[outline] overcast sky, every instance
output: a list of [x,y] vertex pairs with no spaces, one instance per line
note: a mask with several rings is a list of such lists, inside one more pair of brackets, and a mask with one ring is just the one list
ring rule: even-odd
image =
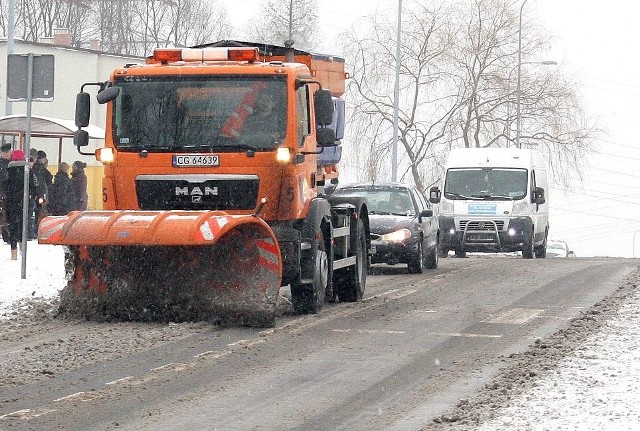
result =
[[[640,256],[640,220],[640,141],[636,130],[640,121],[640,63],[636,46],[640,40],[640,2],[625,0],[526,0],[523,10],[524,19],[537,18],[554,38],[554,44],[547,57],[535,60],[556,60],[563,72],[575,77],[582,84],[580,90],[584,98],[586,111],[607,133],[599,141],[596,149],[598,153],[586,160],[582,174],[585,179],[583,183],[576,182],[572,190],[567,191],[557,188],[550,189],[551,207],[551,237],[566,240],[579,256],[605,255],[612,256]],[[323,33],[330,38],[353,25],[360,17],[369,15],[378,10],[393,14],[397,11],[397,0],[318,0],[319,16]],[[223,0],[233,24],[239,26],[251,16],[246,14],[256,10],[261,0]]]

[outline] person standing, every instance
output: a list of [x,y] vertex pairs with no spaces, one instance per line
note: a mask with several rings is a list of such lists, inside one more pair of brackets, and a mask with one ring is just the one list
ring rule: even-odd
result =
[[[11,260],[17,260],[17,244],[22,240],[23,218],[23,211],[24,201],[23,197],[24,191],[24,178],[25,166],[30,162],[26,162],[24,150],[14,150],[11,157],[11,161],[8,165],[8,176],[6,186],[7,218],[8,223],[9,241],[11,248]],[[30,195],[35,195],[38,186],[37,179],[30,170],[29,187]]]
[[0,229],[2,238],[5,242],[9,242],[8,233],[6,226],[7,225],[6,210],[6,186],[8,175],[8,165],[11,160],[12,147],[11,144],[3,144],[0,148]]
[[75,191],[69,176],[69,164],[65,162],[61,162],[58,167],[58,171],[54,177],[53,183],[50,190],[49,197],[50,201],[48,207],[50,214],[56,216],[65,215],[76,209],[75,196]]
[[47,168],[48,162],[47,156],[45,152],[39,149],[36,154],[36,160],[32,168],[34,174],[38,180],[38,187],[36,195],[34,225],[32,228],[31,237],[35,238],[37,234],[37,227],[39,223],[48,213],[49,191],[51,187],[53,176]]
[[72,165],[71,180],[73,185],[76,207],[73,209],[81,211],[87,210],[88,195],[87,192],[87,178],[84,171],[87,165],[86,163],[79,161],[74,161]]

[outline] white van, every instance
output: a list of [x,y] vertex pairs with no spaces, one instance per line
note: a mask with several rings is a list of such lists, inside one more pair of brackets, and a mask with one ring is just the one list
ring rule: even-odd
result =
[[535,150],[512,148],[466,148],[451,150],[447,162],[442,188],[434,187],[430,189],[430,202],[439,204],[440,256],[445,257],[451,249],[459,257],[465,257],[467,252],[506,252],[521,251],[523,258],[546,258],[546,246],[549,227],[548,204],[545,193],[548,189],[546,165],[541,154]]

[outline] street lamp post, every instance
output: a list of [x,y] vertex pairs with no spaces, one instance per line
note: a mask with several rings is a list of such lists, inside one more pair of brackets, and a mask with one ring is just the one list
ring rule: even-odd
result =
[[518,44],[518,59],[517,70],[518,68],[517,78],[516,101],[517,101],[516,124],[516,147],[521,149],[520,142],[520,131],[521,115],[520,111],[521,109],[520,102],[521,80],[521,68],[522,64],[521,57],[522,33],[522,15],[524,6],[528,0],[523,0],[520,10],[519,17]]
[[[542,61],[529,61],[521,62],[517,65],[512,68],[508,76],[507,83],[507,93],[508,97],[507,104],[507,119],[508,123],[507,136],[507,146],[509,146],[510,140],[511,125],[510,116],[510,109],[511,105],[510,98],[510,86],[512,74],[515,70],[523,65],[542,65],[546,66],[557,65],[557,62],[552,60],[546,60]],[[519,117],[519,109],[518,111],[518,119]],[[520,91],[517,92],[520,93]]]
[[399,128],[398,124],[399,110],[399,90],[400,68],[400,62],[401,24],[402,0],[398,0],[397,26],[396,45],[396,56],[395,75],[394,98],[393,121],[392,153],[391,162],[391,181],[397,181],[397,153]]

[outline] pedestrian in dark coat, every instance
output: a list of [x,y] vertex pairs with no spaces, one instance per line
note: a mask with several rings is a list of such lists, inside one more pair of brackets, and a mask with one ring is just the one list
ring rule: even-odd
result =
[[45,152],[39,149],[36,154],[36,160],[33,165],[32,170],[38,181],[37,193],[35,203],[35,217],[32,235],[35,238],[37,227],[42,219],[49,213],[48,206],[50,198],[49,193],[52,183],[53,176],[47,168],[48,162],[47,156]]
[[88,197],[87,190],[87,178],[84,170],[88,164],[80,161],[75,161],[72,165],[71,179],[74,188],[75,196],[76,210],[82,211],[87,210]]
[[3,144],[0,148],[0,229],[2,238],[5,242],[9,242],[8,237],[8,232],[6,228],[7,223],[6,212],[6,184],[8,176],[8,165],[11,160],[12,148],[11,144]]
[[58,171],[54,177],[53,183],[50,190],[50,195],[49,208],[50,214],[56,216],[65,215],[76,209],[75,196],[75,191],[69,176],[69,165],[65,162],[61,162],[59,166]]
[[[7,216],[9,237],[11,249],[11,260],[17,260],[17,244],[22,240],[23,218],[24,171],[28,162],[25,159],[25,153],[21,150],[14,150],[12,154],[12,159],[8,166],[8,176],[6,186]],[[30,176],[29,183],[30,195],[35,195],[38,184],[37,179],[30,170]]]

